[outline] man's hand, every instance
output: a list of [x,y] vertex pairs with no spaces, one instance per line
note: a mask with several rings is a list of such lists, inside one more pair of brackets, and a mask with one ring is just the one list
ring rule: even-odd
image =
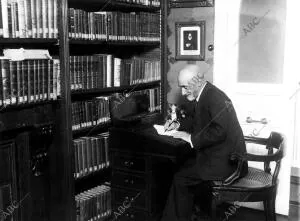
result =
[[165,131],[178,130],[179,126],[180,126],[179,122],[175,121],[172,121],[170,118],[169,121],[168,119],[164,125],[164,129]]
[[191,141],[191,134],[188,133],[184,131],[177,131],[175,132],[171,135],[175,138],[178,138],[190,143]]

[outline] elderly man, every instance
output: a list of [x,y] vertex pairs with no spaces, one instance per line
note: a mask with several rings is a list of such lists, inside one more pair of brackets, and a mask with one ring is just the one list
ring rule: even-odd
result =
[[[185,162],[174,176],[172,186],[169,193],[169,197],[163,214],[162,221],[185,221],[190,220],[194,201],[195,191],[202,194],[198,198],[206,200],[206,205],[210,205],[209,198],[209,194],[203,194],[208,192],[210,180],[223,180],[232,174],[237,166],[237,162],[231,162],[230,157],[233,153],[242,155],[246,150],[243,133],[240,126],[233,106],[230,99],[220,90],[205,80],[203,75],[197,65],[188,65],[179,72],[178,81],[183,96],[190,100],[195,102],[194,112],[193,116],[183,118],[178,122],[172,122],[168,120],[165,125],[165,130],[179,130],[173,133],[173,137],[182,139],[189,143],[194,150],[195,155]],[[248,166],[245,162],[243,173],[244,176],[248,170]]]

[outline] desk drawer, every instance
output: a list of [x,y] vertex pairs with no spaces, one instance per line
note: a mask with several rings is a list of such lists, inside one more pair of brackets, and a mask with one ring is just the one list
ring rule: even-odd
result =
[[144,221],[148,220],[148,213],[141,211],[130,208],[126,209],[125,207],[125,211],[121,209],[119,212],[119,208],[124,208],[123,207],[121,204],[117,206],[116,207],[114,210],[116,213],[113,214],[113,220],[122,221]]
[[136,208],[146,210],[148,206],[147,205],[147,201],[146,192],[144,191],[130,191],[117,188],[112,187],[112,201],[114,205],[128,205],[126,206],[132,208]]
[[130,173],[128,173],[116,171],[113,170],[112,174],[112,178],[111,182],[113,186],[117,186],[134,189],[142,189],[140,190],[146,189],[147,180],[146,177],[139,176],[133,175]]
[[115,168],[128,170],[132,170],[144,172],[146,171],[146,158],[142,157],[132,156],[121,153],[113,152],[111,156],[112,157],[111,162],[112,160],[112,167]]

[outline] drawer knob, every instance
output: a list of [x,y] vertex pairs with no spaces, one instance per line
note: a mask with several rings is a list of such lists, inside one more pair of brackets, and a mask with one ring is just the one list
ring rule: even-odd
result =
[[134,163],[131,161],[125,161],[124,164],[126,166],[133,166]]
[[125,198],[126,201],[130,201],[128,200],[132,201],[136,198],[132,197],[131,198],[127,196]]
[[124,183],[129,184],[127,183],[134,184],[134,180],[130,179],[132,180],[126,179],[125,178]]
[[136,218],[135,217],[134,214],[131,214],[130,217],[132,219]]

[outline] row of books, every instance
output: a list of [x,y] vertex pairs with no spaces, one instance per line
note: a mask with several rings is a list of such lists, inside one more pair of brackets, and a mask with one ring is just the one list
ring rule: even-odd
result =
[[143,102],[142,106],[141,106],[143,114],[147,112],[150,113],[158,111],[162,110],[161,109],[161,89],[162,88],[158,87],[157,88],[147,89],[136,91],[132,91],[125,93],[116,93],[112,96],[114,96],[112,107],[111,111],[118,109],[121,104],[131,97],[146,97],[144,96],[138,96],[141,95],[146,95],[147,99],[145,104],[144,100],[140,100],[140,102]]
[[111,204],[111,190],[110,183],[107,183],[107,182],[102,185],[93,188],[89,190],[83,192],[75,196],[76,206],[76,220],[79,221],[85,221],[104,220],[111,215],[112,211]]
[[17,61],[10,60],[5,58],[0,58],[0,106],[6,106],[15,105],[38,102],[48,100],[56,100],[60,93],[60,63],[58,59],[37,59]]
[[[160,111],[161,109],[161,101],[160,103],[161,97],[161,88],[159,87],[150,89],[143,90],[130,92],[125,95],[125,97],[123,97],[123,100],[133,95],[136,95],[147,94],[147,95],[149,99],[149,106],[148,111],[151,112]],[[120,100],[122,103],[122,96]]]
[[71,90],[78,90],[99,89],[111,87],[116,87],[132,85],[140,83],[145,83],[160,80],[160,61],[152,58],[134,57],[131,59],[123,59],[112,56],[114,55],[100,54],[95,55],[77,56],[70,56],[70,72]]
[[160,7],[161,0],[116,0],[116,2],[121,2],[125,3],[136,4],[148,6],[153,7]]
[[109,133],[107,132],[94,136],[82,137],[73,140],[73,144],[75,155],[75,169],[74,178],[80,178],[92,173],[103,169],[109,167],[108,146]]
[[57,38],[58,34],[58,22],[57,24],[58,17],[58,13],[57,0],[1,0],[0,11],[0,37],[9,38]]
[[109,102],[109,97],[107,96],[103,96],[101,97],[97,97],[91,100],[87,100],[74,102],[71,104],[72,112],[72,129],[73,131],[82,129],[103,124],[104,124],[110,121]]
[[149,110],[150,112],[161,111],[161,88],[156,88],[152,89],[149,89],[149,97],[150,101]]
[[110,12],[106,12],[102,11],[98,12],[89,12],[79,9],[69,8],[69,37],[75,39],[99,40],[126,41],[143,41],[156,42],[160,41],[160,13],[138,12],[125,13],[116,11]]

